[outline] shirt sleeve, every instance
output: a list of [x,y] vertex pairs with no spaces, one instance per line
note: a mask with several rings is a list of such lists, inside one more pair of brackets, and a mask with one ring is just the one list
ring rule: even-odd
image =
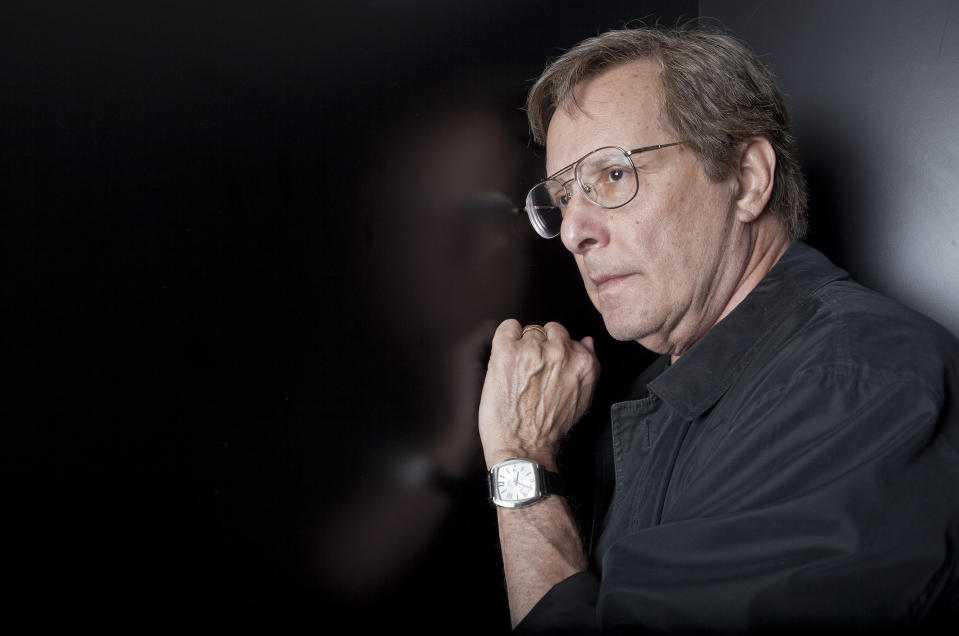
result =
[[514,633],[523,635],[546,634],[599,634],[596,610],[597,598],[600,586],[598,577],[589,572],[581,572],[571,576],[555,585],[533,608],[515,628]]

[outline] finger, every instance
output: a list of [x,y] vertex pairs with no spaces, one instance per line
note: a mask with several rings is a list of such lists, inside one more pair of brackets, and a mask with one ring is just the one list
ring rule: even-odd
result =
[[493,341],[502,340],[519,340],[522,335],[522,327],[518,320],[510,318],[504,321],[498,326],[494,334]]
[[557,322],[548,322],[544,327],[548,335],[550,340],[565,341],[569,341],[569,333],[563,325]]
[[548,334],[542,326],[534,324],[530,324],[523,328],[521,338],[531,337],[538,338],[544,341],[548,339]]

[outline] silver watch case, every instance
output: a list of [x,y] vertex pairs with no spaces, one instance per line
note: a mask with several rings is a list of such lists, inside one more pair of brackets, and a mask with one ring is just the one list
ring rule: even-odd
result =
[[[493,465],[488,474],[489,496],[491,503],[497,506],[509,508],[517,508],[531,505],[545,498],[549,493],[546,488],[546,472],[544,467],[536,461],[526,458],[512,457]],[[505,498],[499,486],[499,473],[503,468],[517,465],[529,465],[534,479],[531,494],[527,497],[516,499]]]

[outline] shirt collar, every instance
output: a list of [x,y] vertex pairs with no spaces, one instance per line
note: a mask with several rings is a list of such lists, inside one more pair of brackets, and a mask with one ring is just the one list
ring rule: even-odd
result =
[[779,260],[747,297],[676,361],[648,384],[649,390],[687,418],[697,417],[713,405],[738,378],[765,340],[770,331],[782,322],[802,300],[827,283],[849,277],[847,273],[833,265],[823,254],[799,240],[794,240]]

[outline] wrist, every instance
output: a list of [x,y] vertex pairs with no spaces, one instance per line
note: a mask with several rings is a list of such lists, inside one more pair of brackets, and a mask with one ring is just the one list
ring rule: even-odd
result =
[[516,446],[514,447],[500,447],[492,451],[484,452],[486,462],[487,470],[491,469],[494,465],[504,460],[511,458],[524,458],[534,460],[548,470],[554,472],[558,471],[555,451],[543,449],[530,449]]

